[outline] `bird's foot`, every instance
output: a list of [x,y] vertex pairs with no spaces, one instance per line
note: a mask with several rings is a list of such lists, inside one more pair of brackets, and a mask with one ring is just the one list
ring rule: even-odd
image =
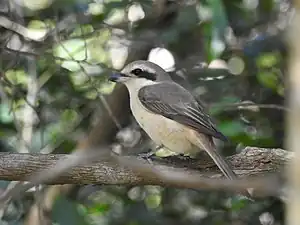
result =
[[152,156],[156,154],[154,153],[159,150],[159,149],[163,147],[163,145],[161,145],[157,146],[154,150],[152,150],[146,153],[142,153],[138,154],[138,158],[139,157],[145,160],[147,160],[150,164],[154,164],[153,163],[151,159]]
[[138,154],[138,158],[139,157],[143,159],[146,160],[151,164],[153,164],[151,158],[155,153],[156,152],[150,151],[146,153],[142,153]]

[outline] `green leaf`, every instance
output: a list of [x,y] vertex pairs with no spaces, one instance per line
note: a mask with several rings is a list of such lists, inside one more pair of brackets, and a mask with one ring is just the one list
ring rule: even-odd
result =
[[232,198],[231,201],[231,208],[230,206],[231,211],[233,211],[237,212],[241,210],[246,207],[249,202],[250,201],[246,199],[236,198]]
[[235,103],[241,100],[236,96],[225,96],[221,99],[220,103],[224,104]]
[[96,15],[101,15],[104,11],[104,7],[103,3],[99,3],[95,2],[94,3],[90,3],[88,9],[88,13],[95,16]]
[[282,96],[283,98],[285,94],[285,89],[284,85],[280,84],[279,84],[277,88],[277,91],[278,95]]
[[63,123],[65,123],[69,124],[74,122],[79,119],[79,117],[78,113],[74,110],[70,109],[66,109],[62,114],[62,118],[61,118]]
[[145,204],[146,204],[148,208],[155,208],[159,207],[159,206],[161,202],[161,195],[157,194],[150,194],[152,195],[148,195],[145,199]]
[[269,71],[259,71],[261,72],[257,73],[257,78],[260,83],[264,86],[268,88],[270,88],[277,91],[277,88],[279,84],[278,78],[277,74]]
[[13,113],[10,112],[11,110],[10,106],[7,104],[3,103],[1,104],[0,105],[0,121],[3,123],[11,123],[13,121],[14,117],[13,118]]
[[36,29],[43,29],[47,28],[46,24],[42,21],[38,20],[33,20],[29,22],[27,27],[29,28]]
[[256,61],[256,65],[260,68],[271,68],[278,64],[280,61],[281,60],[280,53],[276,52],[271,52],[273,53],[266,53],[261,55],[257,57]]
[[86,55],[87,54],[86,51],[85,44],[86,46],[86,41],[82,39],[72,39],[62,42],[61,44],[57,44],[54,48],[54,55],[65,59],[68,59],[73,60],[71,59],[78,60],[84,60],[87,58]]
[[90,214],[103,214],[107,212],[111,209],[111,205],[107,203],[97,203],[95,204],[94,204],[90,207],[87,208],[87,213]]
[[239,134],[244,133],[244,127],[242,123],[238,121],[225,121],[221,123],[218,128],[225,136],[237,136]]
[[103,82],[100,86],[99,91],[103,94],[110,94],[113,90],[115,86],[115,84],[111,82]]
[[84,25],[80,24],[82,25],[78,25],[70,35],[70,37],[79,36],[81,36],[92,33],[94,30],[93,26],[88,24],[86,25]]
[[208,62],[212,61],[214,58],[211,51],[211,45],[212,29],[212,24],[208,22],[201,24],[202,29],[203,33],[203,34],[206,38],[206,40],[204,42],[204,47],[206,55],[206,58]]
[[219,114],[219,113],[224,111],[224,103],[225,105],[227,104],[239,102],[241,100],[238,97],[234,96],[226,96],[222,98],[219,103],[216,104],[209,108],[209,112],[211,115],[215,115]]
[[80,63],[76,62],[77,61],[87,61],[90,57],[90,52],[88,48],[88,43],[91,41],[80,39],[71,39],[73,40],[68,40],[58,44],[54,46],[53,51],[54,56],[60,57],[60,58],[64,59],[61,65],[63,67],[71,71],[77,71],[81,69]]
[[26,85],[28,81],[28,76],[25,72],[25,71],[20,69],[18,70],[8,70],[5,72],[5,76],[11,83],[15,85],[19,84]]
[[276,4],[274,0],[262,0],[264,1],[259,1],[259,8],[263,11],[265,12],[263,13],[268,13],[272,11],[274,8],[274,7]]

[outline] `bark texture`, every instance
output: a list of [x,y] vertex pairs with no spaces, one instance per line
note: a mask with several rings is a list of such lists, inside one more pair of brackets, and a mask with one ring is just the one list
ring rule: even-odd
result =
[[[105,159],[101,159],[88,166],[77,166],[61,176],[50,181],[46,184],[99,184],[122,185],[164,185],[164,181],[154,176],[145,176],[143,172],[139,173],[138,170],[132,170],[125,166],[121,166],[113,160]],[[293,154],[290,152],[280,149],[269,149],[253,147],[247,147],[240,153],[227,158],[235,172],[241,177],[264,175],[276,172],[281,172],[285,164],[289,161]],[[5,153],[0,153],[0,180],[10,180],[25,181],[36,172],[45,169],[53,167],[57,161],[67,156],[63,154],[27,154]],[[156,168],[162,171],[175,171],[181,168],[188,174],[197,173],[202,177],[215,178],[223,176],[219,170],[209,158],[205,156],[198,159],[192,159],[184,157],[175,157],[173,156],[164,158],[154,157],[152,163]],[[137,158],[133,156],[122,156],[129,162]],[[149,163],[148,161],[141,159],[143,163]]]

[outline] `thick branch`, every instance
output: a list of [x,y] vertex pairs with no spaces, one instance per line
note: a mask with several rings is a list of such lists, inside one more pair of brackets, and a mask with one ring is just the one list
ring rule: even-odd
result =
[[[115,161],[106,159],[107,160],[100,160],[89,166],[77,166],[64,175],[49,182],[49,184],[102,184],[125,185],[165,185],[164,181],[157,177],[153,176],[145,176],[145,174],[137,170],[133,170],[122,167]],[[292,153],[279,149],[267,149],[252,147],[247,147],[240,153],[227,158],[237,174],[241,177],[278,172],[282,169],[284,164],[291,158]],[[28,154],[0,153],[0,180],[12,180],[25,181],[31,175],[38,171],[50,168],[58,161],[67,156],[63,154]],[[220,172],[217,167],[213,164],[211,160],[204,160],[201,156],[201,160],[172,157],[168,157],[163,159],[154,157],[153,164],[161,171],[175,171],[179,168],[183,168],[187,175],[196,172],[205,177],[216,177],[221,176]],[[133,156],[123,156],[127,159],[133,159]]]

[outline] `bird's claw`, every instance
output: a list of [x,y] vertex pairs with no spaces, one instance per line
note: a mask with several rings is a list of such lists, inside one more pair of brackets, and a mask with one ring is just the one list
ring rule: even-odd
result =
[[155,153],[151,151],[150,152],[144,153],[142,153],[138,154],[139,157],[145,160],[147,160],[151,165],[152,163],[151,157],[155,154]]
[[160,145],[156,147],[154,151],[153,150],[146,153],[140,153],[138,156],[143,159],[146,160],[151,164],[153,164],[151,158],[155,153],[157,151],[164,146],[162,145]]

